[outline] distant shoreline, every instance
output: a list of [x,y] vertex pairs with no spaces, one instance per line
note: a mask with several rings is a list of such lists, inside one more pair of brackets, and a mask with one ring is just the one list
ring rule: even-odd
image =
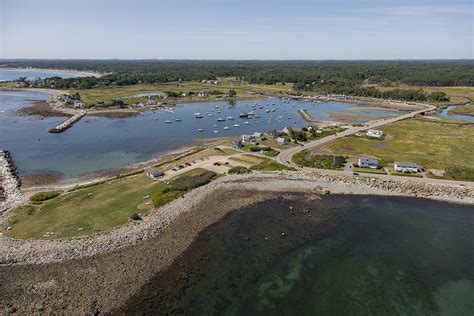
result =
[[54,68],[46,68],[24,67],[17,67],[7,66],[9,67],[0,66],[0,69],[13,69],[25,71],[41,71],[60,72],[72,74],[75,74],[81,77],[100,77],[107,74],[109,73],[102,73],[90,70],[85,71],[79,70],[70,69]]

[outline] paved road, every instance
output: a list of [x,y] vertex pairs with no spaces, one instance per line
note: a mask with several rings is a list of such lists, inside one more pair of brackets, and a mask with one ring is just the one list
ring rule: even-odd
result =
[[282,164],[289,166],[296,166],[292,161],[292,156],[297,153],[301,151],[306,149],[310,149],[321,146],[330,142],[336,139],[348,136],[364,130],[371,129],[393,123],[402,120],[413,117],[419,114],[435,109],[435,107],[430,105],[424,105],[427,107],[425,109],[411,112],[406,114],[395,117],[388,118],[379,120],[371,121],[364,125],[359,127],[353,127],[342,132],[332,135],[304,144],[303,146],[293,147],[283,151],[276,157],[276,161]]
[[[435,107],[430,105],[425,105],[425,109],[411,112],[403,115],[369,122],[363,126],[359,127],[353,127],[337,134],[328,136],[305,144],[302,146],[293,147],[280,152],[280,154],[274,159],[280,163],[292,167],[298,168],[298,166],[292,162],[293,155],[303,150],[307,149],[309,150],[326,144],[339,138],[345,137],[367,129],[371,129],[382,126],[413,117],[424,112],[430,111],[435,109]],[[474,182],[426,178],[408,177],[388,175],[378,174],[368,174],[360,173],[360,176],[370,177],[373,178],[406,180],[429,183],[451,185],[474,187]],[[321,173],[333,175],[352,175],[352,171],[346,170],[342,171],[311,168],[306,167],[302,170],[313,171],[317,171]]]

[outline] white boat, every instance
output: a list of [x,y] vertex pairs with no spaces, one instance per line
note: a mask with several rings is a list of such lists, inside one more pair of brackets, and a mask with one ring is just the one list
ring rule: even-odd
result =
[[196,113],[194,114],[196,118],[203,118],[203,115],[202,114],[198,112],[199,113]]
[[223,118],[218,118],[217,120],[218,122],[222,122],[226,120]]
[[218,133],[218,131],[216,130],[214,130],[213,133]]
[[233,120],[235,119],[231,116],[229,116],[225,118],[228,120]]
[[213,114],[212,113],[208,113],[209,118],[210,117],[213,117]]
[[177,122],[181,122],[183,120],[180,118],[175,118],[176,123]]
[[247,121],[245,121],[244,124],[249,124],[249,122]]
[[196,130],[199,132],[203,132],[205,130],[201,128],[200,128]]
[[168,124],[172,122],[170,120],[166,120],[165,123],[169,123]]
[[232,126],[236,127],[240,127],[240,125],[239,124],[235,124]]
[[269,113],[271,111],[268,109],[267,108],[266,113]]
[[227,130],[230,128],[227,126],[226,126],[222,129]]
[[217,124],[214,124],[213,127],[216,128],[217,126]]

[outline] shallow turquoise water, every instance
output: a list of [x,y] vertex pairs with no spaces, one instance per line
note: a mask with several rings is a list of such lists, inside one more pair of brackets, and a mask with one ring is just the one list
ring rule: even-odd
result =
[[192,247],[165,272],[155,278],[127,303],[123,311],[137,313],[202,315],[216,314],[229,315],[474,315],[474,207],[418,199],[349,195],[324,197],[321,202],[310,201],[290,202],[278,199],[257,204],[231,214],[202,233]]

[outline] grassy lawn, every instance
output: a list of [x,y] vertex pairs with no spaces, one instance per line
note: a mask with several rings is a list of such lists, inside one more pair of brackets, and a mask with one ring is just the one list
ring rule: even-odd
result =
[[259,163],[260,164],[255,165],[250,168],[251,170],[264,171],[275,171],[286,170],[290,170],[294,171],[295,169],[278,163],[272,160],[268,160],[266,159]]
[[[197,168],[169,180],[170,185],[162,182],[153,180],[141,173],[137,175],[126,177],[120,179],[108,181],[98,185],[64,194],[44,202],[40,206],[24,207],[17,209],[8,224],[14,229],[4,232],[8,236],[22,239],[67,238],[107,231],[114,227],[127,223],[133,213],[140,213],[144,215],[154,208],[153,195],[171,189],[174,181],[181,178],[199,176],[208,171],[204,169]],[[169,191],[158,201],[160,206],[184,194],[184,192]],[[47,232],[54,232],[53,236],[47,237],[43,235]]]
[[381,174],[387,174],[383,168],[379,169],[364,168],[354,167],[351,169],[355,172],[364,173]]
[[258,164],[265,160],[265,158],[263,158],[255,156],[248,154],[244,154],[237,157],[232,157],[228,159],[231,160],[232,160],[246,164],[255,165],[253,164]]
[[426,168],[441,169],[451,166],[467,168],[472,167],[472,157],[474,157],[474,125],[448,124],[436,121],[423,119],[409,119],[381,128],[387,136],[384,140],[373,140],[362,137],[352,136],[339,139],[328,146],[329,150],[336,154],[358,157],[368,155],[390,162],[397,161],[408,161],[415,162]]

